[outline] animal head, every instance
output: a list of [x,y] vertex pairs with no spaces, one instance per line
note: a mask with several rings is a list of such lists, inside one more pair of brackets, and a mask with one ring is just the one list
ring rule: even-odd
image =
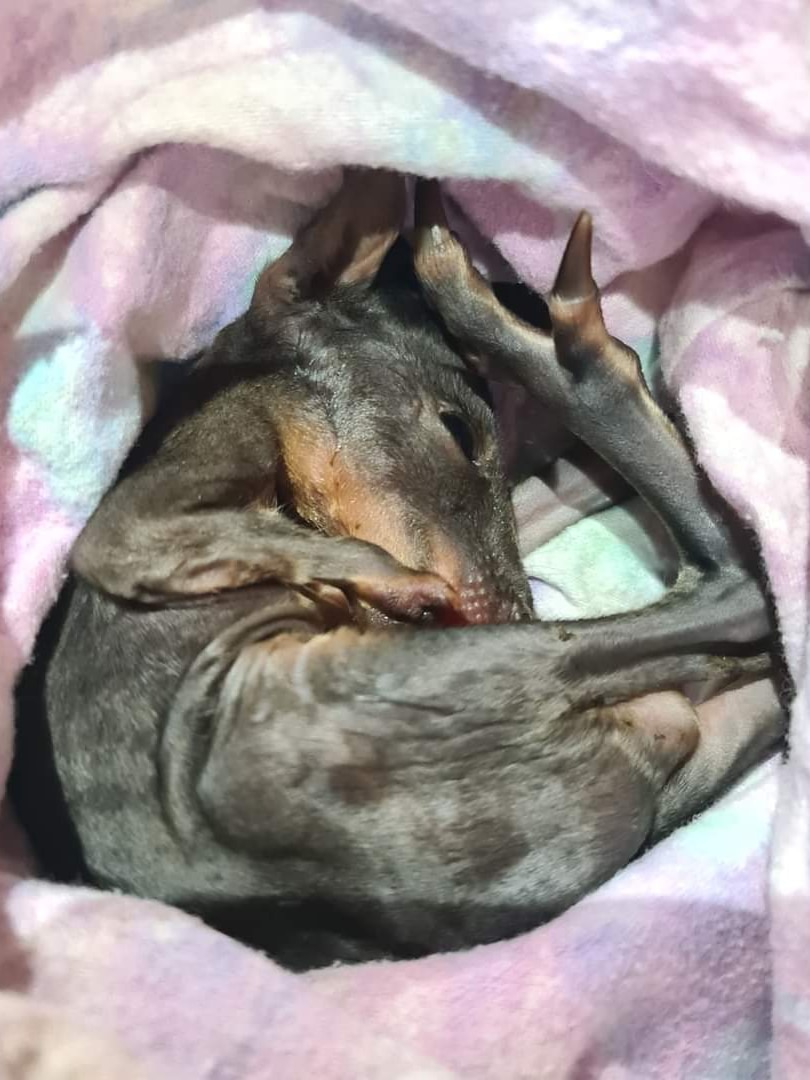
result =
[[407,566],[439,575],[457,590],[460,613],[467,622],[500,622],[530,616],[531,600],[518,552],[515,522],[500,453],[492,405],[485,384],[455,350],[421,296],[408,245],[400,234],[405,205],[404,179],[384,172],[352,172],[334,199],[299,233],[289,249],[260,275],[250,307],[238,329],[250,350],[273,374],[272,410],[282,459],[279,496],[302,520],[326,534],[350,536],[377,544]]

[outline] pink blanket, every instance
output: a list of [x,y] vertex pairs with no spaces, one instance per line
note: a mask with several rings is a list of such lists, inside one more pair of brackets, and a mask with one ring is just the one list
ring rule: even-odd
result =
[[388,1],[275,3],[271,0],[32,0],[0,11],[0,718],[0,782],[11,753],[11,687],[61,582],[67,547],[113,477],[150,407],[152,384],[144,357],[189,355],[244,307],[257,270],[336,182],[340,163],[380,164],[443,178],[470,219],[529,283],[547,289],[574,211],[591,208],[597,225],[596,275],[607,288],[607,324],[663,373],[682,404],[701,459],[718,487],[757,533],[775,597],[788,662],[797,685],[789,763],[768,762],[719,804],[555,922],[515,941],[451,956],[293,976],[177,913],[139,901],[35,882],[6,843],[8,872],[0,878],[0,1069],[16,1077],[328,1078],[694,1078],[810,1076],[810,709],[807,686],[810,535],[810,254],[802,235],[810,236],[810,15],[803,0],[690,0],[657,5],[614,0]]

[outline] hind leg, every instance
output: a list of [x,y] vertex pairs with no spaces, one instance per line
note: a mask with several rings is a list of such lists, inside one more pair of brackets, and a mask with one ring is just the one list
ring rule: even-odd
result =
[[503,308],[447,228],[437,185],[425,182],[418,193],[415,259],[424,290],[462,350],[491,377],[514,381],[555,409],[568,427],[610,465],[652,506],[669,530],[682,558],[682,568],[675,586],[660,604],[618,619],[598,621],[611,656],[655,652],[733,641],[756,642],[770,632],[766,597],[732,538],[725,509],[711,492],[679,432],[654,401],[645,384],[635,352],[607,333],[590,267],[591,223],[587,214],[580,215],[569,240],[548,305],[551,322],[550,333],[529,325]]

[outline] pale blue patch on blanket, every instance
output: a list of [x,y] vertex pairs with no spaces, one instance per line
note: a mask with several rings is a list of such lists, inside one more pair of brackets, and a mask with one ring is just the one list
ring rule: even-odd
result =
[[[15,447],[38,460],[44,468],[52,496],[62,508],[82,523],[92,512],[120,466],[122,450],[129,447],[137,435],[143,419],[142,379],[136,367],[126,355],[116,356],[114,347],[89,328],[75,331],[48,352],[29,361],[11,397],[7,417],[7,431]],[[25,338],[17,343],[24,348]]]
[[788,991],[784,991],[779,994],[780,1009],[784,1022],[792,1024],[806,1037],[810,1037],[810,1002],[799,994]]
[[665,590],[663,577],[667,562],[660,540],[656,538],[654,517],[638,499],[626,504],[617,506],[576,523],[524,558],[524,567],[531,580],[536,612],[539,617],[550,619],[571,619],[613,614],[645,606],[659,599]]
[[626,343],[637,353],[644,378],[651,390],[655,391],[660,369],[660,360],[659,341],[657,333],[640,338],[630,339]]
[[[710,863],[716,862],[718,850],[723,852],[723,864],[736,869],[750,861],[752,850],[751,820],[767,823],[773,800],[769,782],[777,767],[775,759],[770,759],[736,782],[733,788],[720,803],[691,823],[690,828],[679,828],[669,839],[670,849],[695,860],[703,859]],[[767,843],[767,825],[763,824],[762,844]],[[761,813],[754,816],[750,810],[756,803]],[[700,883],[693,882],[692,889],[696,894]]]
[[[524,566],[530,579],[536,615],[549,619],[573,619],[615,614],[640,608],[659,600],[665,592],[666,573],[670,565],[671,551],[666,543],[662,524],[642,500],[636,498],[576,523],[524,558]],[[651,388],[655,388],[660,362],[657,335],[647,335],[629,342],[638,355],[645,379]]]

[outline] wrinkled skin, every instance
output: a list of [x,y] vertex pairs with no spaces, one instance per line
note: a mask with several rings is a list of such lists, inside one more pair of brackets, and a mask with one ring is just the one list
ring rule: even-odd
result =
[[[648,396],[633,353],[606,333],[590,271],[590,222],[584,215],[576,225],[548,303],[549,329],[528,324],[502,306],[445,226],[436,186],[419,187],[413,265],[402,256],[403,183],[387,173],[357,173],[259,280],[249,312],[224,331],[148,429],[74,548],[73,575],[21,691],[22,739],[15,788],[23,815],[55,873],[74,874],[79,864],[93,882],[181,905],[293,966],[456,948],[516,933],[561,911],[711,799],[780,737],[781,717],[776,700],[723,732],[703,725],[682,688],[703,681],[715,689],[768,672],[769,619],[763,592],[681,437]],[[532,622],[511,504],[483,375],[516,385],[543,405],[644,497],[667,525],[682,562],[676,582],[661,605],[620,617],[566,625]],[[33,782],[54,792],[71,837],[54,837],[54,806],[24,799]],[[49,826],[38,830],[35,815],[46,805]],[[44,740],[52,745],[52,768],[44,766]]]

